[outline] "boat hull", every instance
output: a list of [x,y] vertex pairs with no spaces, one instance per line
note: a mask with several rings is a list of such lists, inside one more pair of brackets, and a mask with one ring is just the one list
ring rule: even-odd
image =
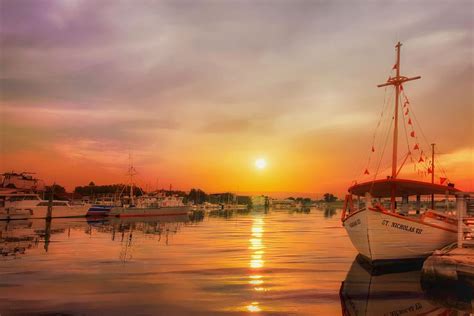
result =
[[379,263],[396,260],[406,260],[421,259],[427,257],[434,251],[458,240],[456,226],[448,227],[439,226],[431,223],[425,223],[421,219],[406,217],[394,213],[384,212],[373,209],[364,209],[348,216],[344,221],[343,224],[354,246],[362,256],[372,263]]
[[179,215],[185,215],[190,212],[191,208],[187,206],[179,206],[175,207],[156,207],[158,208],[152,207],[144,208],[128,207],[126,208],[122,207],[118,207],[112,208],[108,214],[108,216],[125,217],[139,217],[156,216]]
[[95,217],[106,216],[107,216],[114,207],[112,206],[94,205],[92,205],[88,210],[87,212],[87,216]]
[[[26,209],[9,209],[11,210],[4,209],[0,211],[0,220],[13,220],[36,219],[44,219],[47,217],[47,213],[48,207],[44,206],[37,206],[32,208]],[[54,206],[52,212],[52,218],[68,218],[85,217],[87,213],[89,207],[81,205],[82,206]]]

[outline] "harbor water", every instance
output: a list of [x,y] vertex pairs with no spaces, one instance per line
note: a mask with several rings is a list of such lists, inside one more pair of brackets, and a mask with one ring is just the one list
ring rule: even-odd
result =
[[450,292],[450,297],[440,292],[440,286],[424,285],[419,270],[398,271],[385,274],[371,272],[356,260],[357,253],[340,223],[340,210],[328,207],[324,209],[263,211],[217,212],[207,214],[197,213],[188,216],[100,220],[80,219],[53,219],[51,223],[41,220],[0,222],[0,315],[28,314],[109,315],[243,315],[247,314],[282,315],[415,315],[435,310],[437,315],[469,315],[472,311],[472,294],[469,287],[462,287],[459,293]]

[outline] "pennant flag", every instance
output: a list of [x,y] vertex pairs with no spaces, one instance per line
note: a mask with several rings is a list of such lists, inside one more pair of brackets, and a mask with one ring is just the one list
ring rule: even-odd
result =
[[432,170],[429,166],[428,170],[428,174],[431,174],[432,172]]
[[400,85],[400,91],[401,91],[405,90],[403,89],[403,85]]
[[395,65],[391,68],[393,69],[397,69],[397,64],[393,64]]
[[419,150],[419,148],[418,144],[415,144],[414,149],[415,150]]
[[440,184],[444,184],[444,183],[447,179],[448,178],[440,177]]
[[408,115],[409,111],[409,109],[407,107],[405,114],[406,115]]
[[408,103],[409,102],[404,102],[404,107],[407,107]]
[[410,119],[409,117],[408,124],[408,125],[412,125],[411,117]]
[[[415,133],[413,130],[410,134],[411,137],[415,137]],[[416,149],[418,149],[417,147]],[[417,145],[416,144],[416,146],[417,146]]]
[[421,155],[418,162],[424,162],[424,160],[422,156]]
[[372,152],[375,152],[375,149],[373,145],[372,148]]
[[365,175],[369,175],[369,172],[367,168],[364,173]]

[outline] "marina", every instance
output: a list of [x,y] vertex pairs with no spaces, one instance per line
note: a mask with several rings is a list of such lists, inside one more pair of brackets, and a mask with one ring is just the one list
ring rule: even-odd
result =
[[52,315],[275,316],[474,316],[474,64],[474,1],[463,0],[453,2],[420,0],[288,1],[197,0],[183,1],[0,0],[0,316]]

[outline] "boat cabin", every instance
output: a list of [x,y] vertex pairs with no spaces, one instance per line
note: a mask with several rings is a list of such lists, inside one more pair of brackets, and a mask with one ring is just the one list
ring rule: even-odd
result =
[[429,210],[438,210],[448,212],[455,210],[456,207],[455,198],[462,192],[451,184],[445,185],[436,184],[413,180],[403,179],[393,179],[389,178],[356,184],[352,186],[348,189],[349,193],[346,197],[343,209],[344,217],[352,213],[363,209],[376,207],[386,211],[394,212],[402,215],[419,214]]

